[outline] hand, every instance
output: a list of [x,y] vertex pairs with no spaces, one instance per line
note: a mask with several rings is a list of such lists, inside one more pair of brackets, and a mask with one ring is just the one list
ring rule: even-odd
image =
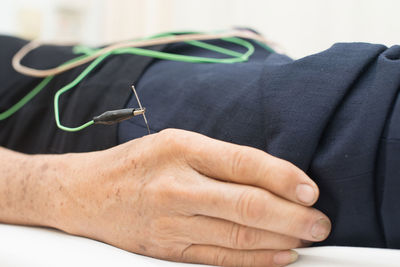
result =
[[296,260],[297,254],[289,249],[304,246],[304,240],[313,242],[325,239],[330,231],[330,221],[323,213],[310,207],[318,198],[318,189],[315,183],[302,171],[290,163],[253,148],[236,145],[212,139],[199,134],[180,130],[165,130],[159,133],[140,138],[104,151],[78,154],[68,154],[64,156],[64,170],[59,171],[60,194],[57,198],[59,213],[56,227],[73,234],[93,238],[133,252],[158,258],[176,261],[229,266],[282,266]]

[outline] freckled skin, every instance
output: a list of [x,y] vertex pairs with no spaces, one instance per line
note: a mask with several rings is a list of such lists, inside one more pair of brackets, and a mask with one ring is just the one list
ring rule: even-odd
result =
[[[304,245],[300,240],[321,241],[310,236],[311,225],[322,218],[329,220],[322,213],[306,205],[299,203],[295,195],[296,185],[307,183],[318,192],[316,185],[300,170],[289,163],[252,148],[248,148],[214,140],[198,134],[177,130],[168,130],[160,133],[147,136],[104,151],[76,154],[52,155],[26,155],[0,148],[0,157],[9,160],[7,164],[0,165],[0,222],[16,224],[49,226],[76,235],[92,238],[132,252],[166,260],[228,266],[283,266],[273,262],[274,255],[282,250],[286,251]],[[274,182],[276,176],[280,177],[279,183]],[[255,184],[258,180],[267,184]]]
[[[3,222],[17,224],[41,225],[44,218],[49,222],[45,226],[51,226],[54,221],[50,212],[46,213],[42,212],[50,205],[46,202],[41,201],[46,197],[49,198],[55,190],[52,187],[50,182],[42,180],[42,174],[49,171],[49,167],[48,163],[36,164],[31,160],[35,156],[29,156],[14,152],[7,151],[7,157],[13,164],[12,166],[2,165],[0,180],[0,221]],[[6,153],[6,149],[0,148],[0,154]]]
[[43,164],[40,169],[41,169],[42,172],[44,172],[49,168],[48,163],[43,163]]

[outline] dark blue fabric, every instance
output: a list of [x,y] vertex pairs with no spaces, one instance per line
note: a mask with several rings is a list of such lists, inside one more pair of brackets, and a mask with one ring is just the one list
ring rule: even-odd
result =
[[[248,62],[233,64],[195,64],[167,61],[156,61],[146,72],[137,85],[137,89],[143,104],[147,109],[148,120],[153,132],[172,127],[198,132],[214,138],[261,149],[273,155],[290,161],[308,173],[320,187],[320,198],[315,207],[327,214],[332,219],[333,229],[328,239],[317,245],[343,245],[400,248],[400,218],[399,195],[400,182],[397,178],[399,173],[400,133],[394,139],[380,140],[387,120],[390,116],[400,83],[400,46],[389,47],[362,43],[336,44],[326,51],[297,60],[292,60],[283,55],[268,52],[259,46]],[[118,139],[121,143],[146,134],[144,123],[139,118],[120,123]],[[169,46],[168,51],[200,56],[214,56],[213,53],[183,44]],[[135,98],[131,98],[127,106],[137,106]],[[391,119],[400,125],[399,116]],[[216,41],[220,45],[227,45],[222,42]]]
[[379,153],[378,180],[378,196],[383,228],[386,241],[388,247],[399,248],[400,246],[400,96],[398,96],[395,103],[393,111],[384,131],[383,137],[381,140],[381,148]]
[[[117,145],[117,125],[94,125],[78,132],[67,132],[61,130],[56,126],[53,102],[54,96],[58,90],[75,79],[90,63],[78,67],[55,76],[36,96],[11,117],[0,121],[0,146],[25,153],[34,154],[82,152],[99,150],[103,150]],[[129,85],[138,79],[153,58],[123,54],[108,57],[88,75],[79,84],[59,98],[60,120],[62,124],[71,127],[76,127],[106,111],[122,108],[130,97]],[[12,66],[12,58],[28,41],[13,37],[0,35],[0,113],[6,111],[36,87],[42,79],[23,75],[15,71]],[[44,45],[27,54],[22,61],[22,65],[40,69],[52,68],[76,57],[71,46]],[[162,50],[165,46],[154,46],[152,50]]]

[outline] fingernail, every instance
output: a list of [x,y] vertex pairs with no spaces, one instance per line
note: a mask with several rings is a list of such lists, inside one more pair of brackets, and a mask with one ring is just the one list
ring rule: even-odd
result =
[[278,265],[286,265],[292,263],[298,259],[298,253],[294,251],[283,251],[276,253],[273,258],[274,263]]
[[331,224],[329,220],[325,219],[320,219],[314,224],[311,230],[311,233],[312,237],[318,240],[322,240],[326,238],[328,235],[331,229]]
[[299,184],[296,189],[296,192],[298,200],[306,204],[312,204],[315,198],[315,190],[310,185],[306,184]]

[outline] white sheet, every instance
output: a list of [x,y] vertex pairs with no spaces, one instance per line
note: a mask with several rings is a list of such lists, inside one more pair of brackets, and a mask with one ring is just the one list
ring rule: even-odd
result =
[[[0,224],[0,266],[5,267],[28,266],[32,267],[75,266],[73,267],[85,266],[110,267],[108,266],[122,267],[143,266],[147,267],[160,266],[162,267],[197,266],[201,265],[179,263],[164,261],[131,253],[111,246],[103,243],[85,238],[68,235],[59,231],[45,228],[15,226]],[[300,260],[291,266],[295,267],[332,266],[350,267],[359,266],[367,267],[378,266],[400,266],[400,250],[345,247],[316,247],[296,250],[300,253]]]

